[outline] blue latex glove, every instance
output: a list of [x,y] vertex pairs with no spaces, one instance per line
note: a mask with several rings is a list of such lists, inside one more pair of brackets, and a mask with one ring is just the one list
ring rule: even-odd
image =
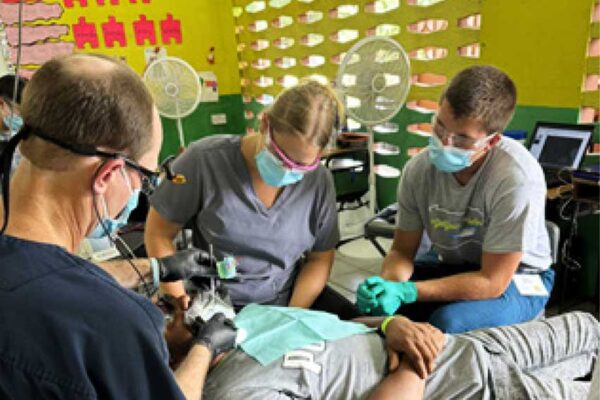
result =
[[392,315],[404,304],[414,303],[417,299],[417,291],[415,283],[410,281],[404,282],[388,281],[378,276],[374,276],[369,278],[358,287],[357,294],[357,304],[361,312],[376,315]]

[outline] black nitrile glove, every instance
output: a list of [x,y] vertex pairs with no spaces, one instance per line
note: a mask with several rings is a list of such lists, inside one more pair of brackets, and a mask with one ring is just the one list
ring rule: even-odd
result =
[[200,249],[192,248],[179,251],[170,256],[157,259],[159,270],[159,280],[162,282],[169,282],[188,279],[195,276],[214,277],[218,276],[216,268],[216,259],[211,259],[210,254]]
[[195,325],[196,330],[194,336],[194,341],[198,344],[206,346],[212,353],[212,358],[231,349],[235,346],[236,334],[236,328],[233,322],[225,317],[223,313],[216,313],[206,322],[202,322],[198,321]]

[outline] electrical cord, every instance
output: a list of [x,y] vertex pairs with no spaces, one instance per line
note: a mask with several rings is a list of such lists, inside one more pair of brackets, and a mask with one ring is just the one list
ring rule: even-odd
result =
[[[572,214],[568,220],[570,220],[570,228],[568,236],[563,243],[561,251],[561,261],[564,266],[569,269],[574,270],[580,270],[582,267],[580,263],[576,260],[570,256],[572,249],[573,241],[575,237],[577,230],[578,225],[577,221],[577,217],[579,213],[580,203],[576,201],[574,203],[574,208]],[[561,218],[563,218],[562,211],[561,213]],[[573,199],[570,197],[569,201]]]
[[14,73],[15,77],[14,81],[13,90],[12,100],[9,105],[10,113],[10,118],[13,119],[14,117],[14,105],[17,104],[19,81],[18,77],[19,75],[21,63],[22,37],[23,15],[23,10],[24,0],[20,0],[18,6],[18,26],[17,33],[18,31],[17,49],[15,69]]
[[[104,223],[100,214],[96,197],[94,193],[93,183],[98,174],[100,169],[104,163],[102,163],[96,171],[93,177],[91,185],[91,190],[93,194],[93,206],[97,219],[103,230],[109,239],[112,245],[116,247],[121,256],[131,267],[135,272],[140,280],[141,284],[145,293],[148,298],[151,298],[156,292],[148,283],[144,278],[137,266],[133,262],[136,258],[135,256],[127,244],[118,236],[112,234]],[[117,246],[115,237],[119,240],[123,247]],[[130,254],[125,254],[124,247]]]
[[558,170],[557,175],[558,180],[562,183],[568,185],[572,183],[571,180],[572,179],[565,179],[563,176],[564,172],[571,172],[573,169],[570,167],[563,167]]
[[569,216],[565,216],[564,212],[567,207],[573,200],[572,194],[571,196],[567,197],[567,198],[561,206],[560,205],[559,211],[559,215],[562,220],[566,221],[570,221],[571,219],[571,217]]

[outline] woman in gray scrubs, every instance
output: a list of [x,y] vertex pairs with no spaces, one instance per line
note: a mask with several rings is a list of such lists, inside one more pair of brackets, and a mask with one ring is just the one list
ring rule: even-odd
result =
[[[215,135],[194,142],[173,164],[174,171],[185,176],[188,184],[179,185],[164,181],[153,195],[146,227],[145,242],[149,256],[160,257],[175,253],[173,239],[179,230],[190,221],[195,230],[194,245],[206,250],[212,244],[217,260],[229,254],[238,260],[237,279],[225,282],[234,304],[237,308],[250,302],[310,308],[323,293],[333,263],[335,246],[339,239],[334,185],[330,173],[320,162],[319,155],[334,133],[343,109],[333,90],[315,81],[306,81],[280,94],[261,120],[260,133],[243,137],[236,135]],[[175,296],[184,294],[182,282],[164,285],[164,291]]]

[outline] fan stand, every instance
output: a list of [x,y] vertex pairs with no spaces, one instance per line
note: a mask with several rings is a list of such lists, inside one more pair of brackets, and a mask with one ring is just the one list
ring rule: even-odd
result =
[[[176,118],[176,124],[178,131],[179,141],[180,145],[178,150],[179,154],[183,153],[185,149],[185,141],[181,118]],[[180,114],[179,103],[176,99],[175,104],[175,106],[177,115],[179,115]]]
[[370,216],[374,216],[376,208],[376,178],[374,168],[374,132],[372,126],[368,126],[368,145],[369,165],[370,163],[368,182],[369,180],[369,208]]
[[176,118],[176,123],[178,131],[179,141],[180,145],[178,150],[179,154],[183,153],[185,149],[185,142],[183,130],[182,125],[181,118]]
[[[374,156],[374,136],[373,125],[368,125],[367,129],[369,133],[368,142],[369,164],[370,162],[369,177],[369,209],[371,216],[374,216],[377,208],[376,203],[376,182]],[[382,73],[378,73],[373,79],[371,83],[371,88],[374,93],[381,93],[385,89],[386,85],[385,77]]]

